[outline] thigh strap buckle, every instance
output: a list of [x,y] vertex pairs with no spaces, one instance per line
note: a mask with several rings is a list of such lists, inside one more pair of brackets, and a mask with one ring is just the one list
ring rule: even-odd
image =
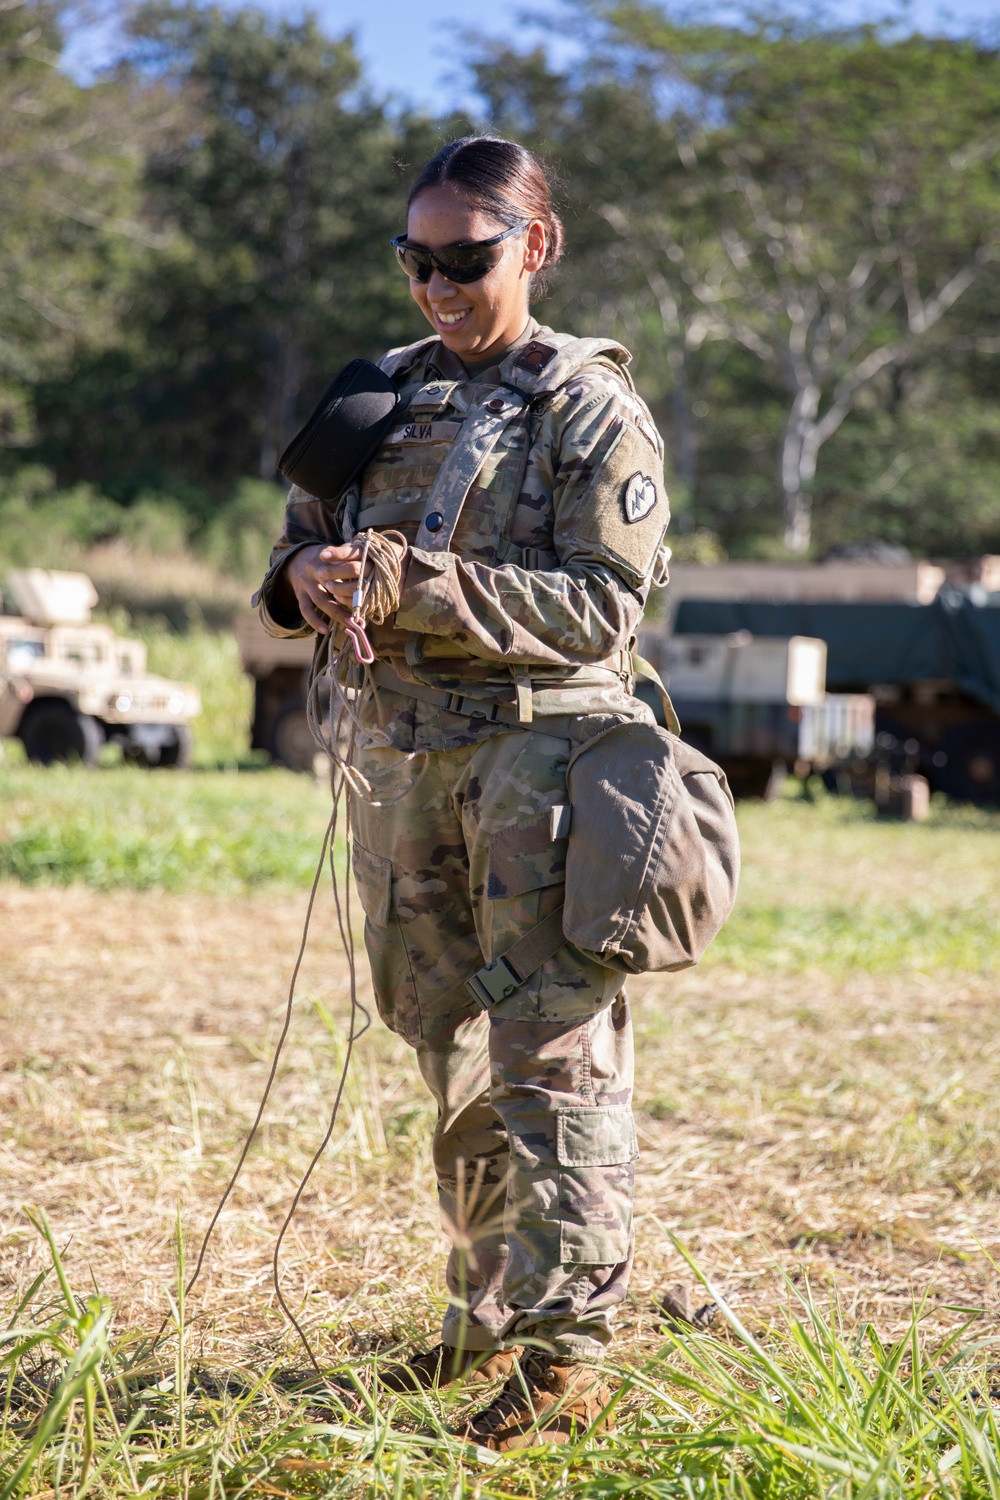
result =
[[493,723],[501,718],[501,705],[468,697],[458,693],[448,692],[443,695],[444,700],[441,705],[446,711],[475,719],[485,718]]
[[503,954],[471,976],[465,983],[470,994],[485,1011],[511,996],[541,965],[554,956],[565,943],[563,928],[563,906],[561,905],[527,932]]
[[485,1011],[493,1005],[507,998],[514,993],[523,981],[507,961],[505,957],[501,956],[475,973],[466,983],[467,990]]

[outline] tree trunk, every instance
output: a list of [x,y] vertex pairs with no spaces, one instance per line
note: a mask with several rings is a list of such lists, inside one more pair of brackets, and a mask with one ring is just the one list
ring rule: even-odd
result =
[[811,542],[811,501],[806,488],[815,476],[818,445],[816,441],[816,419],[821,393],[818,385],[810,383],[797,389],[787,420],[781,448],[779,472],[783,497],[784,543],[788,550],[797,555],[807,554]]
[[784,544],[787,550],[798,556],[802,556],[808,553],[811,543],[811,499],[800,485],[784,491]]

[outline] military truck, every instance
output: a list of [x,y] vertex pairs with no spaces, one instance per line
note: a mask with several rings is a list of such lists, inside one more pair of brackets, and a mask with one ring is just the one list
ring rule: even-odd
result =
[[[651,624],[639,636],[639,650],[664,680],[682,727],[682,738],[721,764],[736,797],[773,798],[790,769],[801,775],[836,773],[869,755],[874,745],[874,701],[869,694],[831,694],[826,691],[826,646],[823,640],[803,635],[756,636],[745,630],[722,633],[681,634]],[[662,700],[653,684],[640,678],[635,689],[662,722]]]
[[875,758],[853,768],[850,787],[860,795],[874,794],[876,760],[898,773],[923,775],[932,790],[975,804],[1000,804],[1000,558],[986,556],[971,563],[910,563],[894,567],[730,564],[680,568],[671,582],[669,633],[675,642],[744,633],[756,639],[801,634],[823,639],[827,647],[827,684],[839,694],[869,693],[875,701]]
[[251,730],[251,748],[265,750],[274,761],[294,770],[311,770],[319,748],[309,729],[306,713],[306,693],[315,637],[276,639],[268,635],[255,612],[248,611],[236,618],[235,631],[244,669],[255,680],[254,709]]
[[192,742],[190,724],[202,709],[197,688],[153,675],[146,671],[146,648],[141,641],[120,637],[107,625],[91,622],[91,611],[99,600],[91,580],[84,574],[28,569],[11,572],[0,619],[0,737],[19,737],[29,760],[42,765],[72,761],[94,763],[104,743],[118,743],[126,759],[145,767],[183,767],[189,760]]

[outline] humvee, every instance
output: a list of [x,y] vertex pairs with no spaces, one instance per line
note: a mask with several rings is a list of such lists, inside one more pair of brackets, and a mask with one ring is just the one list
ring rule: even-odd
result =
[[76,760],[92,764],[105,742],[118,743],[127,759],[145,767],[183,767],[191,753],[190,721],[201,711],[200,696],[193,686],[151,675],[146,670],[146,648],[142,642],[118,636],[110,626],[91,622],[91,611],[99,598],[90,579],[85,575],[26,568],[9,574],[9,600],[16,608],[0,613],[0,737],[20,737],[29,760],[43,765]]

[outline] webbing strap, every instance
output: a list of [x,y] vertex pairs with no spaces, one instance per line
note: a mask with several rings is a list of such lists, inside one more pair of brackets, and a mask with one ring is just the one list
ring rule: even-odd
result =
[[637,652],[632,650],[632,660],[636,673],[653,682],[660,692],[662,701],[666,728],[672,733],[678,736],[682,733],[680,723],[666,687],[656,669]]
[[522,418],[528,404],[527,399],[517,391],[500,388],[467,417],[459,436],[453,443],[438,472],[427,500],[415,545],[429,551],[447,551],[450,547],[466,499],[485,461],[513,421]]
[[[376,688],[396,693],[471,719],[482,719],[507,725],[514,729],[530,729],[557,738],[570,738],[579,715],[588,711],[585,707],[575,714],[546,715],[533,712],[529,724],[519,717],[519,708],[514,704],[499,703],[490,699],[463,695],[402,679],[388,663],[379,661],[372,667],[372,679]],[[564,701],[570,701],[564,693]]]
[[564,908],[561,903],[558,908],[529,930],[502,955],[473,975],[465,984],[474,999],[486,1010],[512,994],[545,962],[556,954],[566,941],[563,929]]
[[507,706],[489,701],[403,680],[387,663],[379,662],[373,667],[372,676],[376,688],[381,688],[414,698],[421,702],[472,718],[480,717],[494,721],[500,721],[514,726],[518,724],[517,709],[513,705]]

